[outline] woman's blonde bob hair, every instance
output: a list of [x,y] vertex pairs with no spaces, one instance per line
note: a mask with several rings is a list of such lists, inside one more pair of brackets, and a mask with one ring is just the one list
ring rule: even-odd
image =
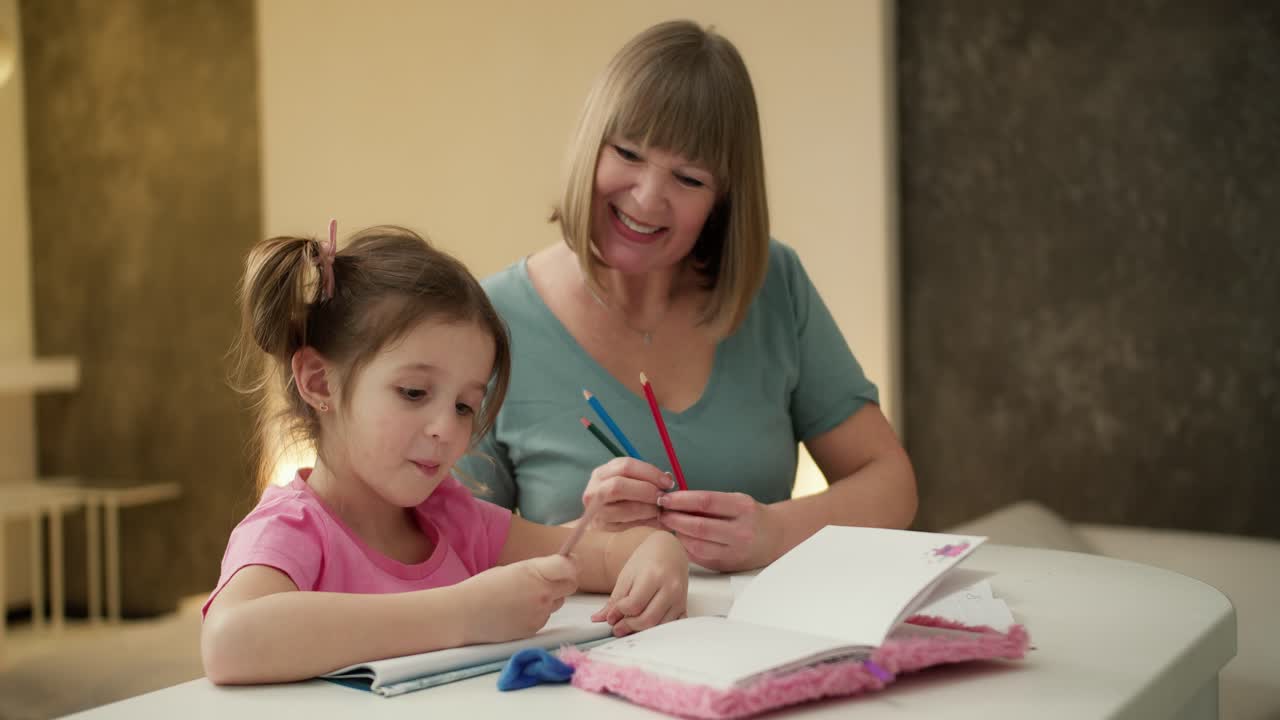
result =
[[738,328],[766,274],[768,254],[769,228],[760,127],[754,91],[747,68],[735,47],[725,38],[690,21],[669,21],[651,27],[631,39],[608,64],[590,91],[566,158],[564,195],[552,218],[559,222],[565,242],[576,254],[585,276],[600,291],[595,271],[600,262],[592,247],[592,203],[597,163],[602,146],[614,138],[675,153],[713,173],[718,198],[688,259],[712,292],[700,319],[723,338]]

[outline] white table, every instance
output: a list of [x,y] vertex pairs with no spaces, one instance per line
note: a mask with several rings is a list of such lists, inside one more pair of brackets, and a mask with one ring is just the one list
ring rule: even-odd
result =
[[[1094,718],[1216,718],[1218,672],[1236,653],[1235,611],[1224,595],[1199,581],[1157,568],[1100,556],[987,544],[965,561],[964,567],[993,574],[991,585],[1028,629],[1035,648],[1023,662],[936,668],[899,680],[887,690],[854,698],[799,706],[784,714],[807,717],[906,718],[1034,718],[1038,720]],[[89,720],[183,717],[187,720],[274,719],[282,717],[473,718],[505,717],[538,720],[665,717],[619,699],[586,692],[562,684],[500,694],[495,687],[495,674],[389,699],[316,680],[296,684],[252,687],[217,687],[202,678],[72,716]],[[727,577],[699,577],[691,583],[691,615],[725,610],[731,596]]]

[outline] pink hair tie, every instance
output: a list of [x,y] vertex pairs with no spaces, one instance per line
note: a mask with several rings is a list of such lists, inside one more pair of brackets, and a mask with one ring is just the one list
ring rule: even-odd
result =
[[336,219],[331,219],[329,225],[329,240],[327,246],[320,246],[317,257],[315,261],[323,279],[322,301],[327,301],[334,296],[335,286],[334,265],[337,250],[336,229]]

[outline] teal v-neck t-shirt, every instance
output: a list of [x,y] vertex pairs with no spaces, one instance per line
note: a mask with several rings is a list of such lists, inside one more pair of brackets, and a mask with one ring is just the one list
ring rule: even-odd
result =
[[[866,377],[793,249],[771,240],[766,280],[737,331],[717,345],[710,379],[700,399],[684,412],[662,414],[690,489],[748,493],[763,504],[789,499],[794,483],[799,443],[833,429],[868,402],[878,402],[878,389]],[[612,457],[579,421],[585,416],[608,435],[608,429],[583,398],[582,390],[591,390],[645,460],[667,471],[670,466],[647,402],[610,375],[583,349],[535,291],[523,259],[483,281],[484,288],[511,331],[512,375],[507,396],[494,428],[458,466],[478,497],[520,512],[523,517],[543,524],[558,524],[577,518],[583,510],[581,497],[592,470]]]

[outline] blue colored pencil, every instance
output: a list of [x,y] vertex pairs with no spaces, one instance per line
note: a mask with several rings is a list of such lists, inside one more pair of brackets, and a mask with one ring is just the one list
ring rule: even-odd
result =
[[582,393],[584,397],[629,456],[640,460],[644,460],[635,448],[623,433],[619,427],[605,410],[599,400],[590,392],[584,389]]

